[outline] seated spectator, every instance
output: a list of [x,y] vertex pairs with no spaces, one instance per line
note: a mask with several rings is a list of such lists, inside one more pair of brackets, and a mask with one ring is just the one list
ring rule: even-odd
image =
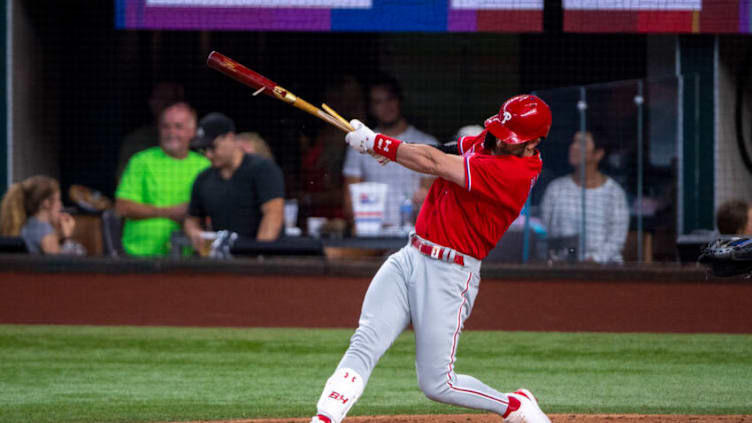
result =
[[[605,146],[598,143],[590,132],[577,132],[569,148],[569,163],[574,169],[574,173],[553,180],[547,186],[540,206],[543,221],[550,237],[563,237],[579,234],[582,216],[582,203],[581,166],[585,169],[585,243],[584,260],[601,263],[616,262],[623,262],[622,252],[626,239],[629,226],[629,214],[625,192],[613,179],[599,171],[599,164],[606,154]],[[581,162],[583,141],[585,145],[584,163]]]
[[743,235],[748,236],[752,235],[752,205],[740,200],[729,200],[722,204],[718,209],[716,215],[716,223],[720,234],[727,235]]
[[56,180],[48,176],[36,175],[18,183],[13,184],[6,193],[0,205],[0,235],[7,236],[22,236],[28,252],[35,254],[86,254],[80,245],[70,239],[75,226],[75,221],[72,216],[61,211],[62,207],[60,187]]
[[184,100],[184,89],[182,85],[174,82],[158,82],[152,89],[148,102],[152,118],[152,122],[147,125],[138,128],[134,130],[125,137],[121,144],[118,155],[117,172],[117,179],[119,180],[130,158],[136,153],[145,149],[159,145],[159,139],[158,122],[160,114],[167,106]]
[[264,139],[256,132],[242,132],[235,135],[236,140],[239,142],[243,150],[247,154],[251,154],[259,156],[275,163],[275,160],[272,151]]
[[201,241],[201,233],[205,228],[214,231],[227,230],[243,236],[265,241],[277,240],[283,223],[284,197],[284,184],[281,170],[271,161],[256,155],[246,154],[235,134],[235,124],[230,118],[220,113],[212,113],[201,119],[197,136],[193,143],[193,148],[205,151],[205,155],[211,162],[211,167],[201,172],[194,182],[184,229],[195,248],[199,249]]
[[196,131],[196,111],[185,102],[179,102],[164,109],[159,120],[160,145],[138,152],[130,159],[116,191],[116,213],[125,218],[122,239],[123,248],[128,254],[138,256],[165,256],[169,251],[169,241],[172,232],[179,229],[187,210],[192,185],[197,175],[210,165],[205,157],[189,150],[190,141],[194,138]]
[[[345,180],[345,211],[351,211],[351,203],[349,197],[349,184],[361,182],[380,182],[388,185],[384,219],[384,226],[395,228],[400,227],[400,207],[405,198],[413,198],[421,183],[422,175],[395,163],[389,163],[383,166],[367,155],[359,154],[352,149],[348,149],[343,168]],[[435,138],[417,129],[411,125],[402,113],[403,94],[400,85],[393,77],[382,75],[370,85],[368,93],[369,113],[373,116],[375,123],[374,131],[412,143],[431,144],[438,144]],[[418,199],[421,203],[423,198]]]

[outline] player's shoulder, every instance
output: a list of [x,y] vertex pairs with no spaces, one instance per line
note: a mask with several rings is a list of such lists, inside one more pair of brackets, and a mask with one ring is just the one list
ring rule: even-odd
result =
[[493,175],[493,177],[506,180],[516,180],[523,181],[535,176],[538,172],[534,169],[523,159],[515,156],[489,154],[481,149],[481,152],[477,151],[465,156],[469,167],[473,170],[480,171],[487,175]]

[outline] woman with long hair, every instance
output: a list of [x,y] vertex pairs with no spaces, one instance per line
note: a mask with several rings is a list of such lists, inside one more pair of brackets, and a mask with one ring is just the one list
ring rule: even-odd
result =
[[70,240],[75,224],[73,217],[67,213],[62,212],[61,194],[59,184],[54,178],[42,175],[36,175],[17,183],[12,184],[4,196],[0,205],[0,235],[7,236],[20,236],[24,239],[28,252],[36,254],[76,253],[75,243]]

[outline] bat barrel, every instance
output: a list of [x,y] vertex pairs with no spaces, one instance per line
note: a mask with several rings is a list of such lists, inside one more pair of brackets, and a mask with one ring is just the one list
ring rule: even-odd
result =
[[207,66],[218,71],[239,82],[256,90],[261,88],[265,88],[262,92],[270,97],[274,97],[273,90],[277,84],[274,82],[255,72],[234,60],[215,51],[212,51],[207,58]]
[[336,118],[326,113],[288,91],[272,81],[232,59],[212,50],[207,59],[207,66],[218,71],[235,80],[258,91],[261,90],[264,94],[282,101],[321,119],[334,126],[346,132],[352,129],[346,121],[344,123]]

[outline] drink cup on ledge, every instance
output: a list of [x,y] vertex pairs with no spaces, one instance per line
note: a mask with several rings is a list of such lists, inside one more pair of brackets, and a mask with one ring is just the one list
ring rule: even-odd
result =
[[201,240],[200,247],[198,252],[200,257],[208,257],[211,251],[211,247],[213,242],[217,237],[217,232],[203,231],[201,233]]
[[353,209],[356,236],[378,236],[382,234],[382,230],[388,186],[387,184],[370,182],[356,183],[349,186]]
[[323,217],[307,217],[307,229],[308,235],[315,238],[319,238],[321,235],[321,231],[323,227],[327,222],[327,218]]

